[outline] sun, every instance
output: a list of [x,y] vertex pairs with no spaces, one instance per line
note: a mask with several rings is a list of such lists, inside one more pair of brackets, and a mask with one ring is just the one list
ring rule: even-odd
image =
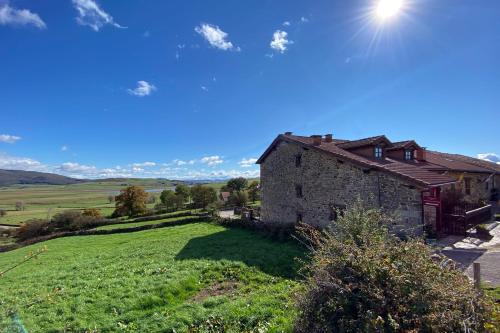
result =
[[403,2],[402,0],[380,0],[377,5],[376,10],[376,15],[377,15],[379,19],[383,20],[387,19],[396,15],[400,12]]

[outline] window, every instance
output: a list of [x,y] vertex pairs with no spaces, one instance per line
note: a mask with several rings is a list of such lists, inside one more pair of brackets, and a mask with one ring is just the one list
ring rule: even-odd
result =
[[303,217],[302,213],[298,212],[297,211],[296,218],[296,222],[299,223],[303,222]]
[[471,179],[469,178],[464,178],[465,188],[465,193],[466,195],[470,195],[471,193]]
[[295,165],[296,167],[300,167],[301,165],[301,163],[302,159],[301,161],[302,156],[303,155],[299,154],[295,156]]
[[374,154],[375,158],[382,158],[383,156],[383,151],[382,147],[378,146],[377,145],[374,149]]
[[296,185],[295,188],[297,198],[302,198],[303,196],[302,189],[302,185]]
[[411,149],[406,149],[404,152],[405,156],[404,154],[404,159],[407,160],[412,160],[414,156],[414,151]]

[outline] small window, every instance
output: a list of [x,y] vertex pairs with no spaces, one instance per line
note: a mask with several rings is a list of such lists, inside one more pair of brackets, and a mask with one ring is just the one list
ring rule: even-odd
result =
[[375,158],[382,158],[383,156],[383,151],[382,147],[378,146],[377,145],[374,149],[374,154]]
[[295,163],[296,167],[300,167],[301,165],[302,160],[302,156],[303,155],[299,154],[295,156]]
[[412,160],[414,156],[414,151],[410,149],[408,149],[404,151],[404,156],[405,160]]
[[296,222],[298,223],[302,223],[303,221],[303,217],[302,213],[298,212],[297,211],[296,218]]
[[296,185],[295,188],[297,198],[302,198],[303,196],[302,189],[302,185]]
[[470,195],[471,193],[471,179],[469,178],[464,178],[465,188],[465,193],[466,195]]

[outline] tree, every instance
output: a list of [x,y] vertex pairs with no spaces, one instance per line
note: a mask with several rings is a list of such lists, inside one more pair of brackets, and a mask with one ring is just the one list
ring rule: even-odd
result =
[[174,209],[176,205],[176,196],[173,190],[165,190],[161,192],[160,199],[163,205],[168,209]]
[[248,189],[248,193],[249,199],[253,202],[254,202],[260,199],[260,191],[259,182],[257,181],[253,181],[249,184]]
[[304,271],[309,272],[302,291],[298,298],[297,306],[299,310],[294,332],[465,332],[484,332],[484,326],[491,317],[490,305],[483,295],[474,289],[470,281],[445,258],[438,255],[421,240],[402,241],[390,234],[385,226],[389,219],[377,210],[365,210],[358,204],[339,215],[336,222],[323,232],[301,225],[302,234],[311,246],[312,260],[306,266]]
[[3,209],[0,209],[0,217],[3,217],[7,215],[7,211]]
[[25,206],[24,202],[20,201],[19,201],[15,203],[15,209],[18,211],[24,211],[25,207]]
[[128,186],[128,187],[120,191],[120,193],[115,199],[115,206],[116,208],[113,214],[115,216],[136,216],[146,212],[146,203],[148,195],[141,187],[135,186]]
[[108,198],[107,197],[109,203],[113,203],[115,200],[115,196],[113,195],[109,195]]
[[183,203],[186,202],[188,202],[190,197],[190,189],[187,185],[183,184],[178,184],[175,189],[175,194],[180,197],[183,198]]
[[247,179],[246,179],[242,177],[237,177],[239,178],[234,178],[230,179],[227,183],[227,186],[230,190],[230,192],[237,191],[242,191],[246,189],[248,183]]
[[229,198],[229,202],[233,205],[237,207],[245,207],[248,201],[248,196],[246,192],[242,191],[237,191],[232,193],[231,194]]
[[147,202],[148,204],[152,204],[156,203],[156,201],[157,197],[153,194],[150,193],[148,196]]
[[206,186],[200,185],[196,185],[191,188],[191,197],[195,208],[206,208],[209,204],[217,201],[217,194],[214,188]]

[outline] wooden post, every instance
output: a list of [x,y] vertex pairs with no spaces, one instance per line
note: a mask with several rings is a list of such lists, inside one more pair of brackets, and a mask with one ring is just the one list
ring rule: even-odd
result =
[[477,290],[480,290],[481,288],[481,280],[480,263],[476,262],[474,262],[473,265],[473,271],[474,281],[474,285]]

